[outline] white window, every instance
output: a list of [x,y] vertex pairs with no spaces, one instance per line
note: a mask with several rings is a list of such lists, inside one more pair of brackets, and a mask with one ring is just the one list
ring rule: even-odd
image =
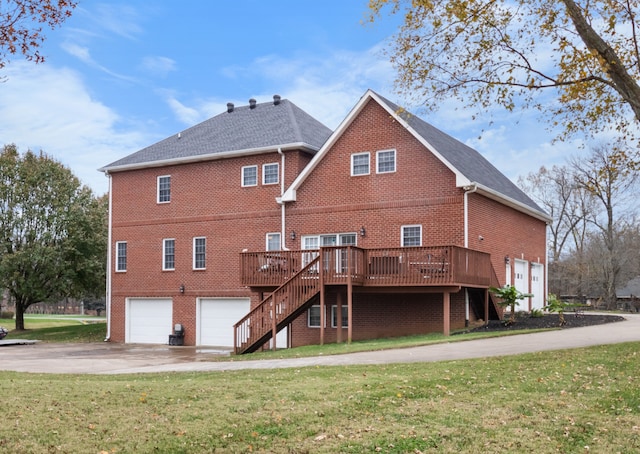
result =
[[166,203],[170,202],[171,196],[171,176],[166,175],[164,176],[157,176],[157,203]]
[[125,272],[127,269],[127,242],[116,242],[116,272]]
[[280,250],[281,242],[281,237],[280,233],[267,233],[266,238],[266,250],[269,251],[275,251]]
[[307,313],[308,323],[308,327],[313,328],[321,328],[321,316],[320,305],[313,305],[308,309]]
[[[341,305],[341,309],[342,317],[341,315],[342,323],[342,327],[347,329],[348,325],[348,306]],[[331,324],[332,328],[337,328],[337,305],[332,305],[331,310],[331,317],[332,321]]]
[[193,268],[197,270],[201,270],[206,269],[206,237],[195,237],[193,240]]
[[242,167],[242,186],[244,187],[257,186],[258,178],[257,174],[258,170],[258,167],[254,165],[255,166],[246,166]]
[[175,270],[175,239],[163,239],[163,270]]
[[396,150],[384,150],[376,152],[377,173],[391,173],[396,171]]
[[402,226],[401,231],[401,244],[403,247],[418,246],[422,245],[422,225],[409,225],[407,226]]
[[365,152],[363,153],[357,153],[351,155],[351,176],[368,175],[370,172],[370,152]]
[[272,163],[270,164],[263,164],[263,185],[268,185],[275,184],[279,183],[279,163]]

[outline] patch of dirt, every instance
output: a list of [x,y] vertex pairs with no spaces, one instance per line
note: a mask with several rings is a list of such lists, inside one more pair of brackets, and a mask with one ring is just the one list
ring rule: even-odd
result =
[[595,314],[586,313],[582,314],[566,313],[564,316],[566,324],[561,328],[558,314],[547,314],[541,317],[531,317],[528,313],[520,312],[516,312],[516,322],[512,324],[507,323],[509,315],[505,315],[505,320],[490,320],[488,326],[481,326],[471,329],[472,332],[501,331],[532,329],[557,328],[565,329],[579,327],[590,326],[621,321],[625,318],[619,315]]

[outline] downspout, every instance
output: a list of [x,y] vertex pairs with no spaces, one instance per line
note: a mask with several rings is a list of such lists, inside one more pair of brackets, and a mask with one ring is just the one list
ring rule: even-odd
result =
[[106,300],[107,330],[106,336],[104,340],[106,342],[110,341],[111,323],[111,290],[112,242],[112,178],[108,172],[105,173],[108,179],[108,237],[107,254],[106,287],[106,292],[105,296]]
[[[473,193],[477,191],[477,183],[473,183],[469,186],[465,186],[463,189],[465,190],[464,195],[464,203],[463,201],[464,209],[464,247],[467,248],[469,247],[469,234],[468,230],[469,226],[468,217],[469,213],[468,206],[468,194]],[[469,327],[469,314],[470,310],[469,305],[469,298],[468,291],[469,290],[465,289],[465,326]]]
[[467,248],[469,247],[469,234],[468,230],[469,226],[468,219],[468,194],[473,193],[477,191],[477,183],[472,183],[472,184],[463,188],[465,190],[464,197],[464,247]]
[[285,251],[289,250],[286,246],[286,213],[285,202],[281,201],[285,191],[285,156],[280,146],[277,151],[281,158],[281,192],[280,197],[276,200],[281,206],[281,249]]

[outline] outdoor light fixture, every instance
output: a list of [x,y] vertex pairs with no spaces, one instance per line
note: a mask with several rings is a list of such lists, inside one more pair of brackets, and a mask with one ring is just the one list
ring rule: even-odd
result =
[[505,264],[507,264],[507,266],[510,262],[510,258],[509,256],[505,256],[504,261],[505,259]]
[[360,236],[364,237],[366,235],[366,231],[364,226],[363,225],[360,229]]
[[184,284],[181,284],[179,288],[179,292],[182,294],[184,294],[185,290],[185,288]]
[[292,231],[290,235],[290,238],[293,240],[297,239],[296,238],[296,232],[294,231]]

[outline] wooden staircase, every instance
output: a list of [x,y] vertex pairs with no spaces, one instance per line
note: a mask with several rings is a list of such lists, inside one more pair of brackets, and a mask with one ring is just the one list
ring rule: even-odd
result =
[[255,308],[234,325],[234,348],[235,354],[240,354],[254,352],[271,339],[280,331],[318,300],[321,286],[319,270],[320,256],[315,258],[267,297]]

